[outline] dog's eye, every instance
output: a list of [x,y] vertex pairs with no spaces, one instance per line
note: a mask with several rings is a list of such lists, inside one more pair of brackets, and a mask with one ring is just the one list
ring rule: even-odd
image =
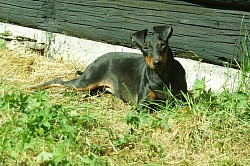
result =
[[163,45],[162,44],[161,49],[163,49],[167,46],[165,45]]
[[163,45],[159,45],[158,48],[159,50],[163,50],[166,46],[164,43]]
[[166,47],[166,43],[162,41],[158,41],[157,45],[157,49],[160,50],[164,49]]

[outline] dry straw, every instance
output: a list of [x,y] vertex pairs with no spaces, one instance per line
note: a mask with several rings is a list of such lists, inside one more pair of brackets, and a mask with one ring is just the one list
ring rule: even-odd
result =
[[[60,59],[50,59],[39,55],[35,53],[25,53],[16,51],[12,51],[0,50],[0,77],[2,81],[4,80],[12,83],[18,86],[22,88],[20,89],[25,89],[31,86],[34,86],[50,80],[56,77],[59,77],[65,80],[68,80],[77,77],[76,71],[83,71],[83,66],[81,63],[74,61],[67,61]],[[24,86],[19,86],[22,84]]]

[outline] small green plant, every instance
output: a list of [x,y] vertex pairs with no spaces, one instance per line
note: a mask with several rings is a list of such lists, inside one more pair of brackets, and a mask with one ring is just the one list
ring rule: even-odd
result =
[[241,64],[238,65],[240,69],[240,80],[238,88],[239,90],[244,91],[249,93],[250,91],[250,87],[249,83],[250,79],[250,36],[249,32],[246,25],[245,27],[244,25],[244,17],[242,18],[240,34],[242,36],[242,40],[240,45],[241,51],[240,49]]
[[126,118],[127,125],[128,124],[133,125],[137,128],[139,128],[140,123],[141,121],[137,113],[133,112],[129,112]]
[[4,33],[0,33],[0,49],[7,49],[6,42],[4,39],[4,37],[12,36],[12,33],[10,31],[6,30],[6,26],[3,32]]
[[6,49],[6,47],[7,49],[6,44],[4,40],[0,38],[0,49]]
[[[1,131],[2,144],[1,145],[2,148],[8,146],[9,148],[1,150],[1,155],[6,157],[10,155],[17,159],[21,155],[23,151],[30,147],[35,146],[35,140],[39,140],[48,139],[52,140],[57,139],[66,141],[69,143],[75,141],[76,137],[76,132],[75,127],[71,123],[71,119],[68,117],[64,107],[61,105],[52,105],[47,103],[48,98],[45,91],[39,91],[28,94],[17,91],[16,92],[8,93],[3,94],[0,98],[0,111],[9,112],[9,117],[3,126],[8,126],[13,123],[15,124],[16,128],[9,132],[5,127],[0,129]],[[49,152],[43,151],[37,156],[37,160],[39,161],[43,159],[47,161],[49,159],[53,157]],[[12,135],[12,139],[2,142],[3,140]],[[17,145],[10,148],[8,142],[13,145]],[[14,153],[9,153],[9,150],[16,152]],[[2,113],[1,116],[5,116]]]
[[97,155],[93,154],[95,153],[90,153],[90,154],[83,157],[81,157],[82,164],[83,162],[85,166],[86,165],[90,165],[93,166],[95,165],[100,166],[104,165],[108,165],[112,162],[107,162],[109,161],[107,157],[101,157]]

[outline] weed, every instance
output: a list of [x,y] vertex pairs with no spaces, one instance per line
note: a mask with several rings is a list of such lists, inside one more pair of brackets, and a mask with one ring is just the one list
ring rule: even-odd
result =
[[6,49],[6,47],[7,49],[6,44],[4,40],[0,38],[0,49]]
[[108,165],[108,161],[104,161],[107,159],[103,158],[102,158],[92,153],[89,154],[89,155],[82,157],[81,156],[81,161],[86,165],[99,165],[97,166],[102,165]]
[[247,92],[249,93],[250,88],[249,84],[250,78],[250,37],[249,32],[246,25],[245,27],[244,24],[244,16],[242,19],[240,31],[240,35],[243,36],[242,39],[240,46],[241,49],[240,50],[241,64],[238,64],[238,65],[240,69],[240,82],[238,88],[238,90]]
[[137,129],[139,127],[140,123],[140,119],[137,113],[133,112],[129,112],[129,113],[126,118],[127,125],[128,124],[134,125]]
[[12,36],[12,33],[5,28],[7,27],[5,27],[3,32],[1,33],[0,34],[0,49],[4,49],[2,50],[7,49],[6,42],[4,39],[6,37]]
[[[9,142],[18,146],[12,148],[8,147],[11,149],[15,148],[15,153],[8,153],[8,149],[1,151],[2,155],[5,159],[9,155],[16,158],[21,155],[22,151],[24,151],[28,148],[34,147],[36,140],[50,139],[51,140],[57,139],[58,140],[62,140],[70,144],[76,140],[76,131],[75,126],[71,125],[71,121],[65,112],[65,108],[60,105],[52,105],[47,103],[47,96],[46,92],[38,91],[33,93],[27,94],[18,91],[14,93],[6,93],[1,96],[0,101],[0,110],[5,112],[9,112],[10,117],[6,118],[6,122],[2,124],[3,128],[1,129],[2,141],[2,147],[10,146]],[[37,161],[41,161],[42,159],[47,160],[52,157],[49,152],[43,151],[37,156]],[[12,129],[12,133],[5,129],[11,124],[15,125],[16,127]],[[5,143],[3,143],[7,140],[5,139],[12,135],[12,138]]]

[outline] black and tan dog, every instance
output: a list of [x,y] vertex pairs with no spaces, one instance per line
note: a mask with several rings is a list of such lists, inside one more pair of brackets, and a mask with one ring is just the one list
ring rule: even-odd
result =
[[153,29],[154,33],[148,33],[148,29],[139,31],[131,35],[131,39],[139,47],[143,54],[143,56],[139,54],[133,53],[111,52],[104,55],[98,58],[85,69],[81,76],[70,81],[63,81],[58,78],[33,88],[34,89],[45,89],[56,86],[64,86],[74,88],[78,90],[85,91],[94,90],[103,88],[112,93],[121,99],[132,104],[137,104],[144,100],[163,100],[167,97],[163,91],[164,87],[168,88],[175,97],[187,92],[187,87],[184,70],[180,63],[174,59],[172,52],[168,44],[168,41],[172,34],[173,30],[171,26],[155,26]]

